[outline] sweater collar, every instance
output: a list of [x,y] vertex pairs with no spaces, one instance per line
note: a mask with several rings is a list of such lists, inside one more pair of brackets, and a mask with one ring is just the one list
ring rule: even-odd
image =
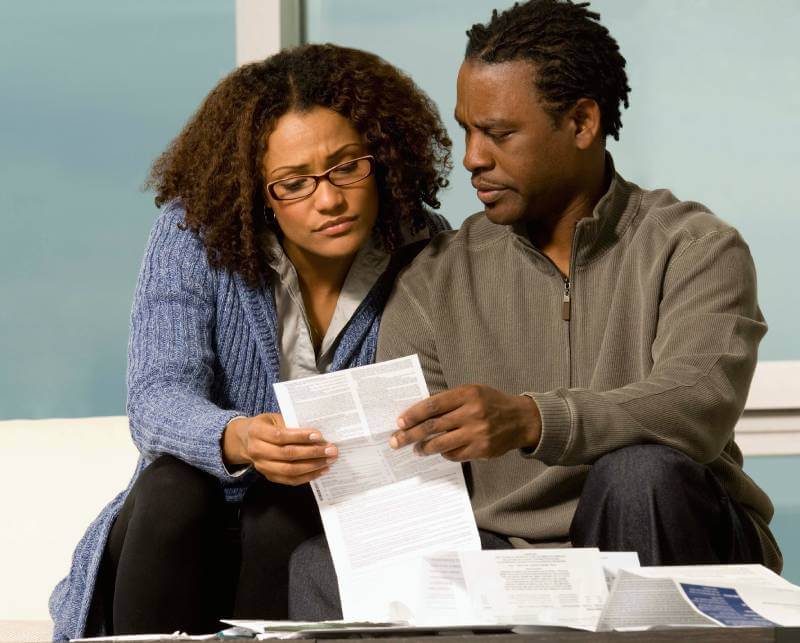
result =
[[607,162],[612,179],[608,189],[596,205],[591,216],[578,221],[576,228],[576,237],[574,241],[576,265],[583,265],[602,255],[619,241],[638,214],[641,200],[641,191],[633,184],[626,181],[616,172],[611,154],[606,153]]
[[[584,218],[577,222],[574,242],[574,261],[576,266],[585,265],[603,254],[617,243],[636,217],[639,210],[641,199],[641,191],[633,184],[626,181],[616,170],[610,153],[606,152],[607,166],[612,178],[607,190],[595,206],[591,216]],[[531,246],[525,224],[520,223],[509,226],[511,232],[524,245]]]

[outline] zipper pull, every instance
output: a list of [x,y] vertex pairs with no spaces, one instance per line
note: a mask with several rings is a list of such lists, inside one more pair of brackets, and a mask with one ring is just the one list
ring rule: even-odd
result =
[[562,318],[565,322],[570,320],[571,299],[570,301],[570,282],[569,278],[564,278],[564,292],[562,302]]

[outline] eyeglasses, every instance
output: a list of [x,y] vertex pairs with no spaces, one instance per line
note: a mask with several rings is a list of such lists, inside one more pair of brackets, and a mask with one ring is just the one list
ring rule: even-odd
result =
[[332,185],[340,187],[351,185],[365,179],[375,172],[375,160],[373,156],[367,155],[335,165],[320,175],[299,175],[267,183],[266,188],[271,197],[279,201],[299,199],[311,195],[317,188],[321,179],[327,179]]

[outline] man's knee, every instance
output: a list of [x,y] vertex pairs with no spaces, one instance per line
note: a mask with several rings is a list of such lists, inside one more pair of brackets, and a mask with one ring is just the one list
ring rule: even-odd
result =
[[594,463],[587,477],[583,493],[598,494],[624,503],[640,498],[651,500],[660,496],[672,497],[687,485],[695,486],[699,483],[704,485],[708,482],[707,467],[696,462],[684,453],[670,447],[659,445],[646,444],[626,447],[603,456]]
[[342,618],[341,605],[336,574],[325,536],[318,536],[305,542],[296,548],[290,560],[289,601],[289,616],[292,620],[315,621]]
[[320,570],[333,570],[333,563],[325,535],[320,535],[305,541],[296,548],[290,557],[290,578],[312,578],[320,574]]

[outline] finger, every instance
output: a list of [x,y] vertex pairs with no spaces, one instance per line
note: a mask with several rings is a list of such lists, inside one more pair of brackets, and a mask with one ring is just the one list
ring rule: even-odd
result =
[[327,467],[307,474],[306,475],[290,478],[277,475],[278,476],[265,476],[273,482],[293,486],[298,486],[313,481],[326,473],[330,469]]
[[440,453],[442,457],[450,461],[457,462],[467,462],[474,459],[470,454],[470,450],[469,446],[464,446],[448,451],[444,451]]
[[415,453],[422,456],[449,453],[448,452],[467,447],[470,443],[463,430],[453,430],[418,443],[414,447]]
[[407,409],[398,417],[397,422],[398,428],[403,429],[407,429],[419,424],[431,418],[437,417],[449,412],[461,406],[465,401],[465,394],[464,387],[459,387],[429,397],[416,403]]
[[265,460],[255,462],[257,470],[272,480],[279,478],[283,480],[294,480],[298,478],[303,478],[313,473],[330,467],[330,463],[325,460],[312,460],[288,463]]
[[462,423],[462,415],[457,408],[455,411],[442,416],[428,419],[408,429],[395,432],[390,439],[390,446],[397,448],[427,440],[436,435],[445,433],[456,429],[460,427]]
[[472,419],[468,406],[460,405],[453,410],[437,417],[427,419],[421,423],[404,430],[396,431],[390,439],[390,446],[397,448],[410,444],[429,440],[432,436],[456,430],[468,424]]
[[296,428],[288,428],[284,426],[280,426],[264,421],[258,425],[255,435],[260,439],[270,443],[279,445],[298,444],[306,444],[320,442],[325,442],[319,431],[314,429]]
[[251,457],[272,461],[285,462],[324,459],[330,462],[335,461],[339,453],[337,447],[331,444],[319,444],[307,445],[294,443],[283,445],[277,445],[267,441],[254,441],[249,444]]

